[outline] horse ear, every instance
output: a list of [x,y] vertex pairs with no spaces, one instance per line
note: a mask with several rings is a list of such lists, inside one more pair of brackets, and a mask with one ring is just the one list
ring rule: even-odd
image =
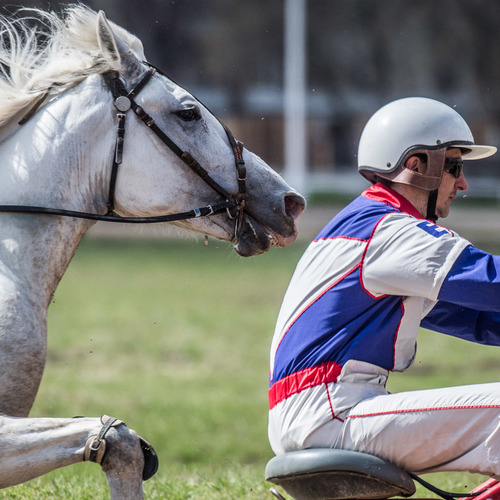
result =
[[140,66],[140,62],[129,46],[125,42],[124,40],[113,31],[103,11],[99,11],[98,15],[97,30],[97,36],[100,49],[110,59],[115,63],[120,64],[123,69],[130,71]]

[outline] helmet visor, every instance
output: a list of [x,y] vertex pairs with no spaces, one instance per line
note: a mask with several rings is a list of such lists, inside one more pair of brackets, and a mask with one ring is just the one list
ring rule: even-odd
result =
[[493,155],[497,152],[497,148],[493,146],[481,145],[459,144],[454,143],[447,148],[460,148],[462,151],[462,155],[465,160],[476,160],[485,158],[489,157]]

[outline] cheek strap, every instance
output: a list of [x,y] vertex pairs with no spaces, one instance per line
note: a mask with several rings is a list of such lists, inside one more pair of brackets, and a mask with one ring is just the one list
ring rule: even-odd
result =
[[436,208],[437,199],[438,193],[438,189],[435,189],[429,193],[429,195],[427,207],[426,219],[435,222],[437,221],[438,217],[435,212]]

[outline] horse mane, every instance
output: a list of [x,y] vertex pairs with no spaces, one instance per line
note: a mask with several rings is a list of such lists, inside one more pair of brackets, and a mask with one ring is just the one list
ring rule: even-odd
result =
[[[0,127],[17,113],[33,105],[44,95],[52,96],[63,92],[94,73],[102,73],[109,70],[120,70],[119,63],[109,59],[100,49],[97,34],[97,13],[85,6],[78,4],[67,7],[62,13],[48,12],[38,9],[20,9],[15,17],[0,16]],[[115,24],[111,23],[113,29],[139,58],[144,58],[142,44],[138,38]]]

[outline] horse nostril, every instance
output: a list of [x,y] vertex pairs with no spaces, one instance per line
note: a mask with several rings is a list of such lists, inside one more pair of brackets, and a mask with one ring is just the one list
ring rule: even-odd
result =
[[295,220],[299,218],[304,211],[306,206],[306,201],[302,196],[297,193],[289,193],[284,197],[284,201],[285,211],[286,215],[294,219]]

